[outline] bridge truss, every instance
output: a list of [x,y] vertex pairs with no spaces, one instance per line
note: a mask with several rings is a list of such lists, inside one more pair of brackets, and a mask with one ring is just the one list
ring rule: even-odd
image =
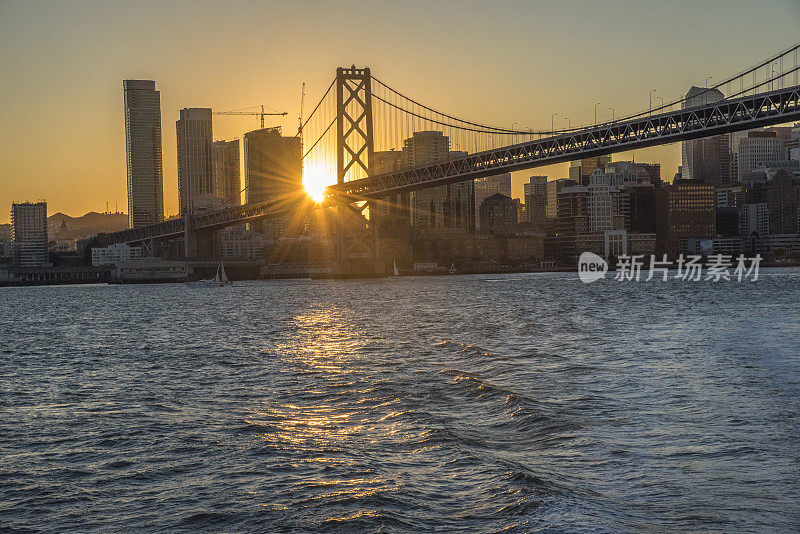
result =
[[800,119],[800,85],[765,93],[619,122],[473,154],[441,163],[364,178],[330,186],[326,196],[332,201],[347,199],[379,198],[399,192],[422,189],[489,176],[512,171],[528,169],[585,158],[756,128]]

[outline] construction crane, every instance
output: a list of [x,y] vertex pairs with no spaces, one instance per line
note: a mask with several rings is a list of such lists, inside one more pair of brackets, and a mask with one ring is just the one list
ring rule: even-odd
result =
[[289,114],[286,112],[265,112],[264,106],[261,104],[261,111],[234,111],[212,112],[213,114],[218,115],[259,115],[261,122],[261,128],[264,129],[264,116],[285,116]]
[[298,120],[298,132],[297,136],[300,137],[302,133],[302,127],[303,123],[302,122],[304,106],[305,88],[305,83],[303,81],[301,91],[300,110]]

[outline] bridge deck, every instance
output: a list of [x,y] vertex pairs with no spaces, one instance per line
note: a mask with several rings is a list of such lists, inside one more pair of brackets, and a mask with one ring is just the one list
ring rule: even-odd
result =
[[[630,120],[613,122],[574,132],[473,154],[442,163],[390,173],[330,186],[326,191],[326,204],[378,198],[400,192],[418,190],[512,171],[528,169],[585,158],[761,127],[800,119],[800,85],[788,88]],[[261,218],[281,215],[296,209],[304,200],[253,203],[195,216],[192,226],[194,230],[206,230],[225,227]],[[98,236],[95,240],[99,246],[125,242],[130,243],[182,236],[185,230],[184,219],[174,219],[157,224]]]
[[448,184],[512,171],[528,169],[585,158],[761,127],[800,119],[800,85],[788,88],[630,120],[609,123],[579,131],[472,154],[465,157],[437,164],[380,175],[330,186],[326,196],[332,200],[367,198],[378,198],[395,193]]

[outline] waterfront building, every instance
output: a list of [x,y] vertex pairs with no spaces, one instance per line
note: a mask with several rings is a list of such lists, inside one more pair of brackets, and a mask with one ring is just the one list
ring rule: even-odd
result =
[[214,196],[219,199],[222,207],[237,206],[241,204],[240,152],[239,139],[228,141],[217,141],[213,143],[213,168],[214,172],[213,189]]
[[265,240],[261,234],[253,231],[247,230],[241,227],[235,227],[220,232],[220,254],[222,259],[250,260],[251,261],[261,259],[265,244]]
[[97,267],[110,265],[115,266],[121,262],[137,261],[142,259],[142,247],[132,247],[124,242],[103,247],[96,247],[91,249],[91,258],[92,266]]
[[19,268],[38,267],[46,267],[50,266],[48,258],[47,207],[47,202],[42,201],[34,203],[27,202],[19,203],[12,203],[11,216],[13,260],[14,266]]
[[155,90],[155,82],[151,80],[124,80],[123,85],[126,151],[128,210],[128,224],[131,229],[164,221],[160,93]]
[[218,200],[214,195],[214,174],[212,142],[212,113],[210,108],[185,108],[180,111],[180,119],[176,122],[178,167],[178,190],[180,214],[182,216],[188,211],[192,212],[199,209],[213,209],[219,207]]

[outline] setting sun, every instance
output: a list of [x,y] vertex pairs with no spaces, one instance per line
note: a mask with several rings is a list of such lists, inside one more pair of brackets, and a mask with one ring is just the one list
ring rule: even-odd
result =
[[321,167],[316,165],[311,165],[304,168],[303,185],[306,192],[315,202],[319,203],[323,201],[326,187],[336,182],[335,178]]

